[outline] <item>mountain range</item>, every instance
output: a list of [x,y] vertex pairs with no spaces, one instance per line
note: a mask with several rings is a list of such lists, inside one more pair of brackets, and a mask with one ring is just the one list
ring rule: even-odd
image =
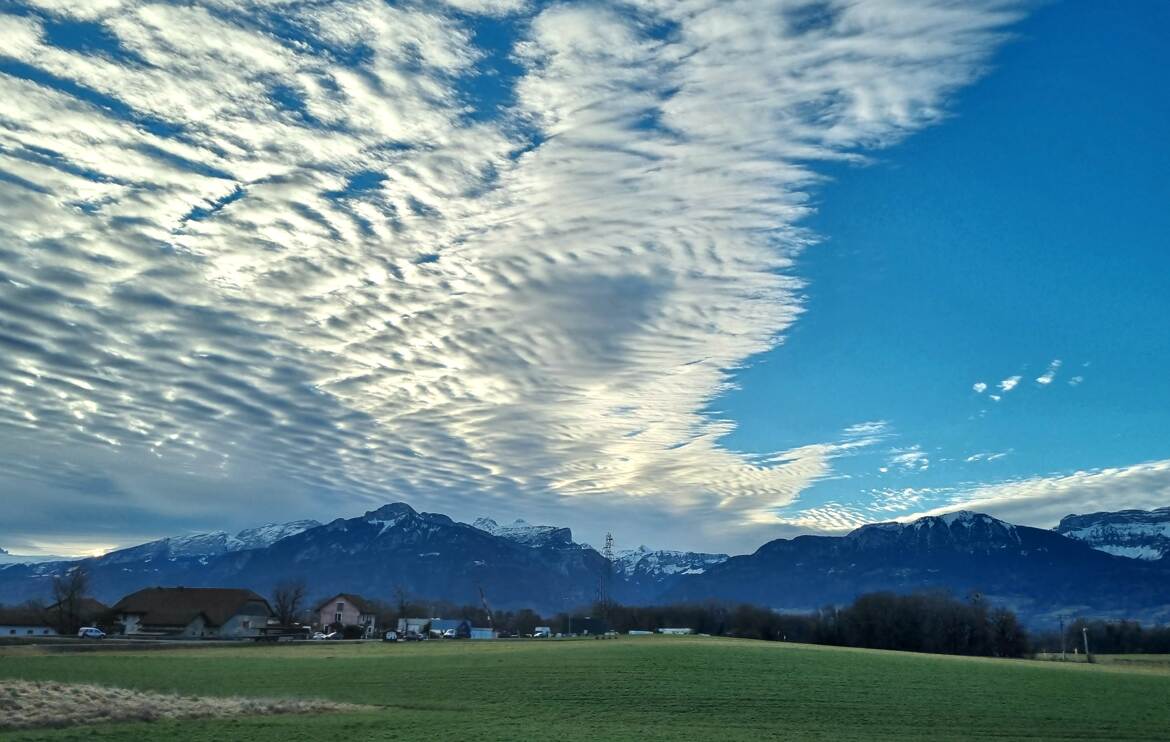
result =
[[1170,559],[1170,506],[1149,511],[1137,510],[1126,510],[1115,512],[1101,512],[1085,515],[1070,515],[1063,518],[1055,530],[1062,535],[1079,540],[1097,549],[1116,555],[1152,561]]
[[246,587],[267,594],[282,580],[305,579],[313,596],[345,591],[388,600],[396,594],[466,603],[477,601],[481,587],[495,608],[530,608],[546,614],[588,605],[597,598],[603,585],[614,599],[627,604],[716,600],[755,603],[790,612],[846,603],[864,592],[942,590],[961,596],[980,594],[991,602],[1013,608],[1026,620],[1039,626],[1066,614],[1164,621],[1170,617],[1170,564],[1164,548],[1170,509],[1069,516],[1053,531],[1013,525],[982,514],[961,512],[909,522],[865,525],[844,536],[805,536],[771,541],[753,553],[737,556],[640,548],[615,553],[612,563],[589,545],[573,542],[571,529],[516,521],[506,526],[484,517],[469,525],[397,502],[349,519],[272,524],[232,534],[221,532],[166,538],[84,560],[0,565],[0,604],[47,598],[53,577],[79,562],[90,572],[94,597],[109,602],[142,587],[156,585]]

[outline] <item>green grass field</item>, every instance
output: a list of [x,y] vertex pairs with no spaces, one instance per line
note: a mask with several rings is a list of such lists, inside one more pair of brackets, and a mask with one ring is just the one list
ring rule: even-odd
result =
[[377,707],[360,713],[125,724],[15,733],[0,737],[7,740],[256,740],[383,739],[718,740],[776,738],[843,739],[1167,739],[1170,735],[1170,665],[1086,664],[960,658],[724,639],[624,638],[608,641],[431,642],[414,644],[312,644],[64,654],[25,649],[0,649],[0,678],[81,682],[204,695],[322,698]]

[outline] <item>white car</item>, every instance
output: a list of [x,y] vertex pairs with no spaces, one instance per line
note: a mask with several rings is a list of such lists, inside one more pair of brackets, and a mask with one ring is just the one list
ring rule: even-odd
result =
[[451,628],[446,630],[442,634],[443,638],[452,639],[456,639],[457,635],[456,629]]
[[106,637],[106,633],[98,628],[94,627],[83,627],[79,629],[77,636],[80,638],[93,639],[102,639]]

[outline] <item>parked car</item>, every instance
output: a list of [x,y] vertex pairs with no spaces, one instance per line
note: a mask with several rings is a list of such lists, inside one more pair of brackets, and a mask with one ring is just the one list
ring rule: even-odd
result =
[[388,642],[397,642],[399,639],[398,635],[396,631],[391,630],[385,632],[382,638],[383,641]]
[[442,637],[448,639],[454,639],[458,636],[455,628],[449,628],[442,633]]
[[93,639],[102,639],[106,637],[106,633],[100,629],[95,627],[83,627],[79,629],[77,636],[80,638]]

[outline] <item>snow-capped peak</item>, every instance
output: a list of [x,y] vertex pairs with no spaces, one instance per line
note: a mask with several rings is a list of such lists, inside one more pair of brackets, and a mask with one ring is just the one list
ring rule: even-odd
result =
[[1020,533],[1015,526],[985,514],[962,510],[935,516],[924,516],[907,523],[900,522],[869,524],[852,531],[847,537],[854,545],[864,549],[887,548],[899,544],[903,547],[912,543],[915,548],[934,548],[938,547],[968,549],[1004,548],[1013,547],[1021,543]]
[[619,574],[631,576],[638,574],[656,576],[683,574],[702,574],[710,567],[728,560],[728,555],[664,550],[653,550],[643,544],[635,549],[622,550],[616,553],[613,563],[615,569]]
[[1129,510],[1065,516],[1054,530],[1064,536],[1081,541],[1098,550],[1120,556],[1151,561],[1170,557],[1170,506],[1153,510]]
[[571,544],[571,530],[567,528],[544,525],[533,525],[520,518],[507,525],[501,525],[491,518],[482,517],[477,519],[472,523],[472,527],[499,537],[534,548],[549,546],[565,546]]
[[316,520],[299,520],[286,523],[276,523],[242,530],[234,535],[224,531],[216,531],[165,538],[109,553],[105,558],[115,561],[133,560],[142,558],[155,559],[173,559],[181,557],[205,557],[246,550],[265,548],[280,540],[320,525]]
[[306,519],[282,523],[272,523],[257,527],[243,530],[236,534],[235,539],[241,543],[245,549],[262,548],[288,537],[298,534],[321,525],[317,520]]

